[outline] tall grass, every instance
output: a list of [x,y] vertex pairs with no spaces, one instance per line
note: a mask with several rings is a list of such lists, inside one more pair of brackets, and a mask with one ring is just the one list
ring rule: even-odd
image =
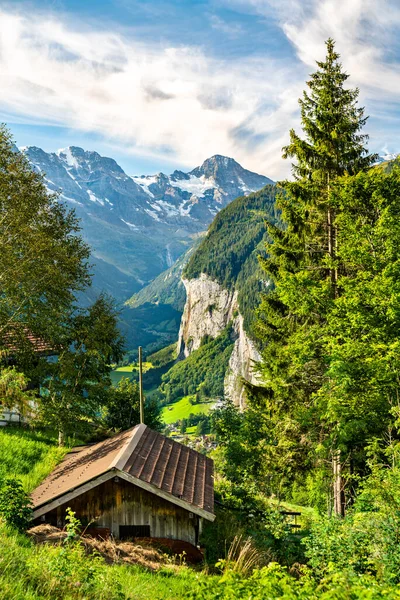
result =
[[235,572],[245,577],[250,575],[254,569],[258,568],[266,564],[268,556],[266,552],[259,551],[254,545],[254,543],[250,537],[244,538],[240,535],[234,538],[229,548],[226,559],[224,562],[224,572],[229,571]]
[[42,545],[36,545],[26,537],[15,533],[0,524],[0,599],[5,600],[171,600],[178,600],[186,597],[188,590],[195,588],[199,581],[204,581],[206,576],[195,573],[185,566],[178,569],[164,567],[161,571],[152,572],[135,565],[109,565],[99,556],[93,555],[87,556],[82,546],[78,544]]
[[57,445],[56,437],[50,433],[27,430],[15,427],[6,427],[0,429],[0,478],[3,476],[15,476],[19,478],[27,492],[32,491],[54,468],[60,461],[68,450],[68,448],[59,448]]

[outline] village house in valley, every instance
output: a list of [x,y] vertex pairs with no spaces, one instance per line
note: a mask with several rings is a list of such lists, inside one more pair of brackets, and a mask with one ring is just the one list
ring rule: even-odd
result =
[[66,510],[69,506],[84,525],[92,523],[96,527],[105,529],[116,538],[122,539],[139,537],[166,538],[188,542],[197,546],[203,519],[214,521],[214,508],[213,460],[140,424],[100,443],[71,452],[66,457],[33,493],[34,519],[36,523],[45,522],[59,527],[64,525]]

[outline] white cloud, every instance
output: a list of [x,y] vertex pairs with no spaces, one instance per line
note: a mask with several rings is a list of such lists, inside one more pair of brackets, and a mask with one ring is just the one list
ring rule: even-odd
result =
[[[274,20],[280,25],[295,49],[299,60],[271,59],[265,56],[217,60],[199,46],[175,47],[140,41],[117,32],[91,29],[44,14],[26,16],[12,11],[0,11],[0,109],[28,122],[51,123],[102,135],[109,142],[135,155],[164,158],[191,166],[216,153],[233,156],[248,168],[279,178],[288,172],[289,165],[281,159],[281,149],[288,139],[288,130],[299,123],[297,98],[301,95],[307,73],[314,69],[315,59],[324,57],[324,41],[329,35],[335,38],[345,67],[351,75],[351,84],[361,86],[363,102],[376,111],[376,121],[371,120],[369,126],[374,133],[374,141],[385,143],[392,122],[381,106],[389,100],[395,105],[399,101],[400,69],[395,53],[389,55],[392,42],[400,21],[400,7],[388,0],[268,0],[230,0],[230,6],[235,3]],[[222,29],[226,23],[214,19],[212,26]]]
[[[283,173],[280,149],[286,139],[288,124],[295,118],[297,91],[292,92],[286,83],[294,79],[294,65],[283,65],[262,57],[229,62],[213,58],[197,47],[162,47],[135,41],[118,34],[73,28],[60,20],[44,15],[26,17],[19,14],[0,12],[0,108],[24,117],[31,122],[50,122],[72,128],[99,133],[112,143],[118,143],[133,154],[167,156],[192,167],[214,153],[232,155],[248,167],[275,177]],[[234,133],[241,124],[245,129],[243,141]]]
[[212,28],[223,33],[224,34],[230,37],[236,37],[244,31],[240,23],[229,23],[214,14],[209,16],[209,20]]
[[344,67],[351,76],[349,83],[352,87],[360,87],[360,102],[366,106],[366,113],[372,115],[367,128],[371,134],[371,144],[376,148],[384,147],[385,140],[398,138],[398,118],[400,98],[400,64],[399,47],[400,3],[395,0],[231,0],[245,11],[251,10],[268,19],[276,19],[289,40],[292,44],[299,59],[309,73],[314,70],[316,60],[322,60],[325,54],[325,41],[329,36],[334,39]]

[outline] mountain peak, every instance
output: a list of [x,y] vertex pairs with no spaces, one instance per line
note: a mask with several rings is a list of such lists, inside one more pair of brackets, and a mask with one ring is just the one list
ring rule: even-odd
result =
[[114,159],[101,156],[97,151],[88,151],[76,146],[68,146],[68,147],[57,150],[55,154],[67,167],[76,169],[80,168],[92,170],[96,169],[105,170],[121,175],[126,176],[123,170]]
[[233,171],[231,170],[242,169],[242,167],[232,158],[216,154],[205,160],[200,167],[197,167],[190,172],[190,174],[200,178],[203,174],[206,178],[217,177],[219,173]]
[[85,152],[82,148],[73,146],[68,146],[68,147],[57,150],[55,153],[58,157],[69,165],[69,166],[77,168],[79,164],[78,159],[83,157]]
[[270,179],[247,170],[242,167],[237,161],[232,158],[217,154],[204,161],[201,166],[196,168],[189,173],[190,176],[214,181],[217,186],[227,191],[233,191],[234,186],[246,194],[259,189],[269,183],[274,183]]
[[229,170],[233,168],[242,167],[232,158],[217,154],[209,158],[204,161],[201,166],[196,168],[192,172],[196,171],[200,172],[206,176],[214,175],[216,171],[221,170]]
[[217,154],[212,156],[204,161],[202,166],[208,163],[212,163],[225,166],[234,165],[238,165],[239,163],[232,158]]

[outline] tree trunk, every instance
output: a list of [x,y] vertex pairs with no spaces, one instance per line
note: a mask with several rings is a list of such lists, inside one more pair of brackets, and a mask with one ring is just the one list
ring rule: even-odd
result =
[[62,447],[65,445],[65,435],[64,431],[60,429],[58,435],[58,444],[61,448]]
[[[340,450],[336,450],[333,454],[332,460],[333,480],[334,513],[338,516],[343,517],[344,515],[345,500],[344,496]],[[328,240],[328,253],[331,260],[335,260],[337,248],[337,235],[336,228],[334,224],[334,212],[330,205],[330,176],[328,172],[327,186],[328,202],[327,218]],[[336,266],[330,269],[330,277],[332,288],[333,297],[335,300],[338,296],[338,270]]]
[[[336,256],[337,242],[336,229],[333,223],[334,221],[334,213],[332,209],[328,207],[327,217],[328,239],[328,253],[331,260],[334,260]],[[335,300],[338,296],[337,282],[338,280],[338,270],[336,266],[330,269],[330,276],[333,294]]]
[[343,486],[342,471],[341,459],[339,449],[333,455],[332,459],[333,477],[333,486],[334,508],[334,512],[336,516],[344,517],[345,513],[345,502]]

